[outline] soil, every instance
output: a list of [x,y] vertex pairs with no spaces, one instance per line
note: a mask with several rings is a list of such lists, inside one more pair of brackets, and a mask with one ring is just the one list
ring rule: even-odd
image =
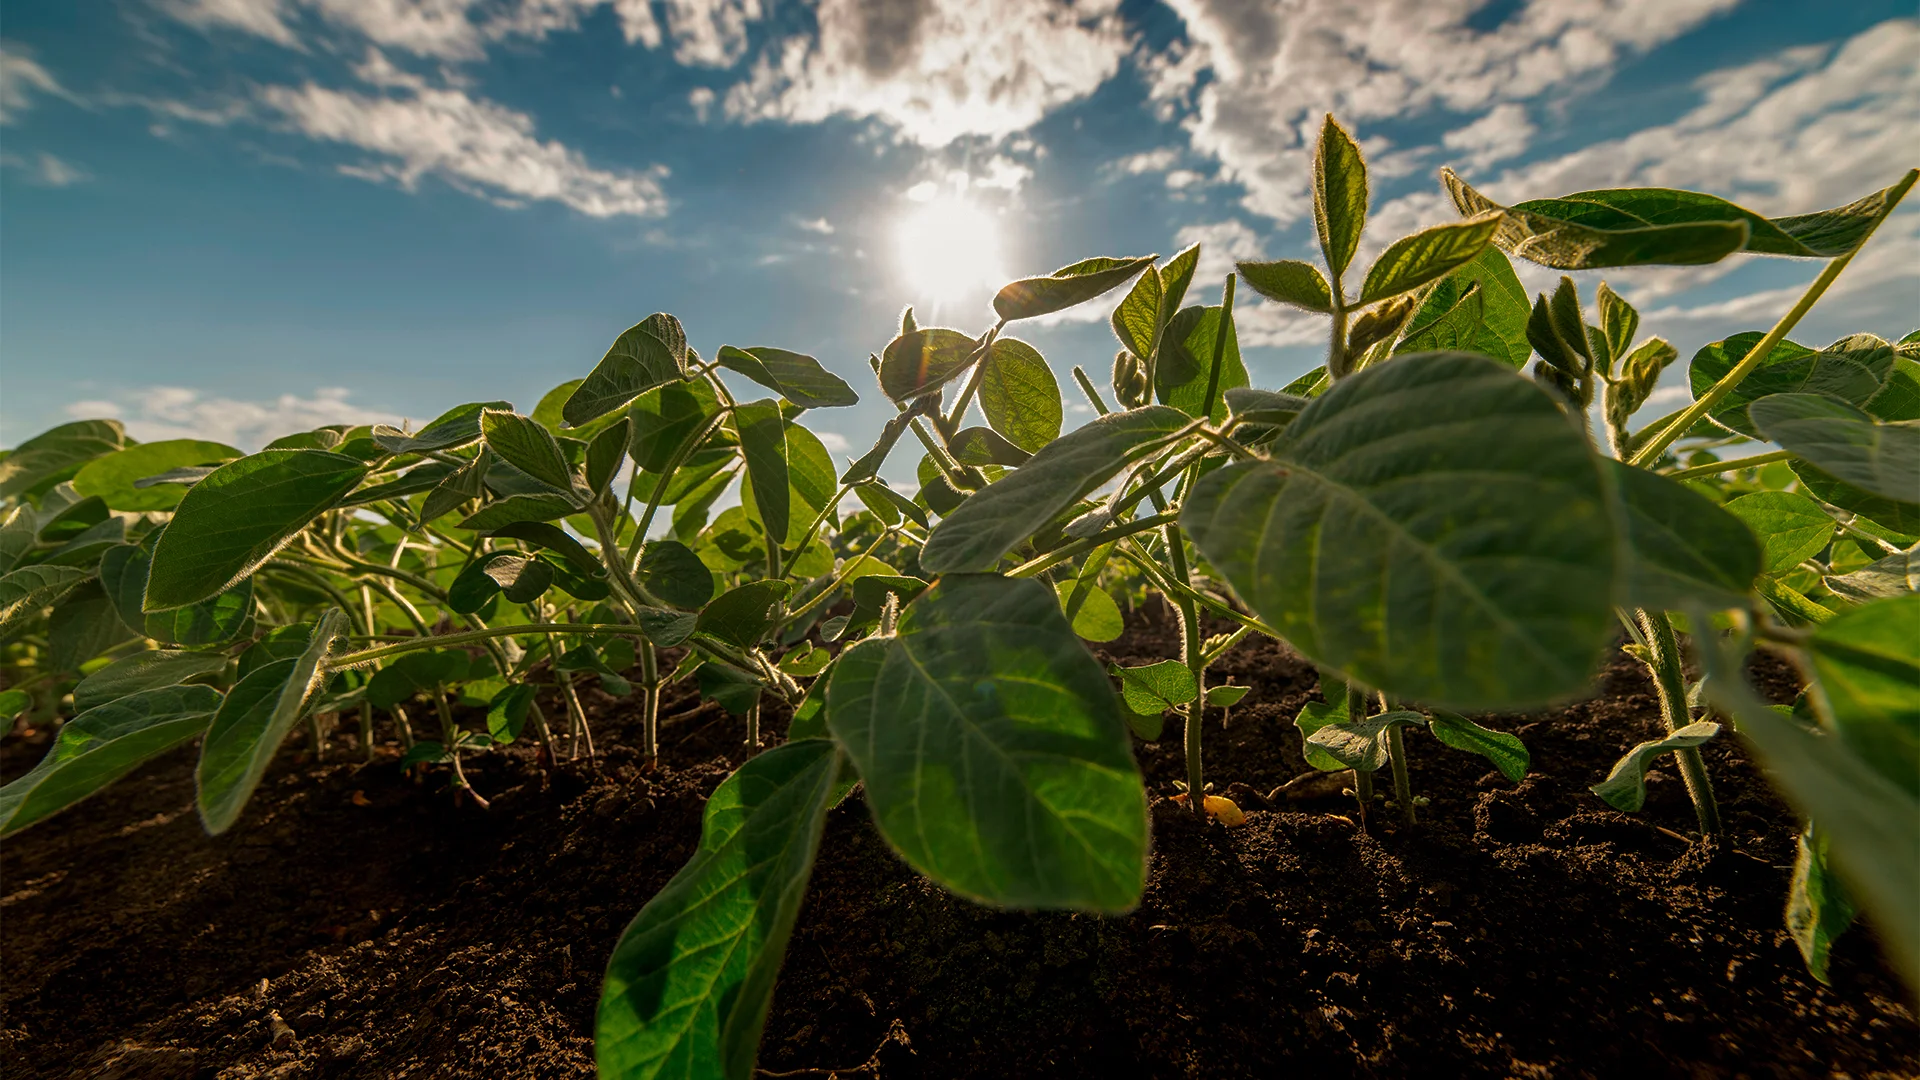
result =
[[[1383,803],[1363,830],[1351,796],[1263,797],[1306,770],[1291,719],[1317,686],[1309,663],[1273,643],[1245,644],[1214,669],[1254,692],[1205,732],[1208,775],[1247,812],[1244,826],[1201,825],[1172,795],[1183,772],[1177,728],[1137,749],[1152,799],[1154,855],[1144,903],[1128,918],[994,911],[952,898],[903,867],[876,834],[857,795],[830,813],[809,898],[791,943],[762,1046],[761,1075],[807,1077],[1618,1077],[1905,1077],[1920,1074],[1920,1036],[1908,993],[1879,958],[1871,930],[1857,925],[1836,946],[1830,989],[1810,979],[1780,921],[1797,824],[1731,738],[1706,748],[1729,838],[1712,854],[1685,839],[1693,815],[1672,767],[1655,771],[1643,813],[1616,814],[1586,791],[1627,747],[1658,732],[1657,710],[1644,672],[1621,656],[1601,676],[1596,697],[1556,711],[1488,721],[1525,738],[1535,766],[1519,785],[1421,734],[1409,737],[1414,789],[1431,800],[1411,831]],[[587,692],[600,758],[543,768],[532,747],[477,757],[466,768],[489,811],[399,769],[394,744],[366,764],[349,731],[335,733],[324,761],[298,736],[229,835],[207,839],[191,810],[193,749],[168,754],[84,806],[7,842],[0,894],[0,1076],[185,1079],[588,1077],[599,974],[622,927],[693,851],[703,799],[744,757],[740,722],[688,695],[668,702],[662,767],[641,767],[636,703]],[[1178,652],[1165,621],[1139,614],[1101,659],[1146,663]],[[16,777],[44,752],[45,730],[0,742],[0,776]],[[1791,672],[1762,665],[1755,673],[1778,700],[1792,694]]]

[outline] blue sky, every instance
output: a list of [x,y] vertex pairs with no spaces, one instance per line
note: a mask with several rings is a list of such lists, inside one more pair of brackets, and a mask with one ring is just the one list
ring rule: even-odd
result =
[[[1296,0],[1280,5],[1216,0],[348,0],[12,0],[0,40],[0,445],[78,415],[118,415],[143,439],[192,434],[253,446],[283,431],[354,419],[425,419],[458,402],[506,397],[528,410],[546,388],[587,371],[621,329],[658,309],[680,315],[696,348],[772,344],[814,354],[863,392],[862,404],[813,417],[831,447],[858,454],[889,414],[865,365],[913,302],[923,321],[983,330],[992,285],[1093,254],[1169,253],[1200,239],[1208,298],[1233,258],[1310,255],[1306,173],[1318,117],[1331,108],[1360,136],[1374,165],[1373,251],[1403,232],[1453,216],[1434,175],[1449,163],[1499,198],[1522,199],[1599,186],[1653,184],[1714,191],[1775,215],[1835,206],[1891,182],[1920,159],[1920,35],[1910,3],[1704,0]],[[1783,260],[1740,259],[1713,267],[1609,275],[1683,355],[1727,333],[1769,325],[1817,268]],[[1818,343],[1857,329],[1898,336],[1920,318],[1920,211],[1893,219],[1796,337]],[[1240,332],[1256,382],[1277,385],[1317,362],[1318,319],[1242,299]],[[1072,320],[1018,327],[1065,374],[1074,363],[1104,374],[1115,347],[1099,306]]]

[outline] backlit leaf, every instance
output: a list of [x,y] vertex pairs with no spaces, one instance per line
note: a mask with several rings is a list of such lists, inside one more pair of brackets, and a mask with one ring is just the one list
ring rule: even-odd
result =
[[278,661],[258,669],[236,683],[213,717],[196,771],[197,802],[202,822],[210,835],[219,835],[235,823],[284,738],[300,716],[307,700],[323,684],[326,673],[321,665],[335,638],[344,630],[345,618],[338,608],[329,608],[320,616],[306,651],[297,659]]
[[1305,738],[1307,743],[1347,768],[1362,772],[1374,772],[1387,765],[1389,758],[1389,734],[1392,729],[1425,726],[1428,719],[1421,713],[1403,710],[1382,713],[1362,718],[1337,721],[1320,726]]
[[979,403],[991,427],[1015,445],[1032,454],[1059,436],[1064,413],[1060,390],[1050,366],[1038,351],[1023,341],[1002,337],[992,342],[979,390]]
[[199,735],[222,700],[218,691],[206,686],[175,686],[142,691],[87,710],[62,725],[48,754],[29,772],[0,788],[0,836],[11,834],[79,802],[154,757]]
[[512,412],[512,403],[502,401],[462,404],[449,410],[411,435],[386,425],[375,425],[372,430],[372,440],[389,453],[402,454],[449,450],[473,443],[481,438],[481,414],[487,410]]
[[1236,267],[1243,280],[1258,293],[1266,298],[1314,312],[1325,313],[1332,311],[1332,299],[1328,283],[1318,268],[1308,263],[1295,260],[1268,261],[1241,261]]
[[1063,611],[1077,635],[1086,641],[1105,642],[1116,640],[1124,633],[1125,624],[1117,605],[1109,593],[1094,583],[1083,579],[1060,582],[1056,587]]
[[221,466],[186,492],[154,548],[143,610],[158,611],[194,604],[211,598],[246,577],[322,513],[357,486],[369,470],[365,462],[322,450],[266,450]]
[[1166,406],[1152,406],[1100,417],[1050,443],[1024,465],[970,497],[935,527],[921,554],[922,566],[937,573],[993,569],[1002,556],[1119,471],[1155,442],[1179,430],[1190,420],[1185,414]]
[[1197,686],[1191,669],[1180,661],[1170,659],[1139,667],[1110,666],[1109,670],[1120,679],[1121,696],[1128,709],[1136,713],[1151,715],[1189,704],[1197,694]]
[[171,484],[138,488],[137,481],[183,467],[219,464],[243,456],[240,451],[220,443],[189,439],[177,439],[135,445],[91,460],[76,473],[72,482],[77,493],[84,496],[99,496],[112,510],[145,512],[171,510],[180,502],[187,488]]
[[1911,538],[1920,537],[1920,503],[1908,500],[1891,499],[1860,488],[1826,472],[1810,462],[1800,459],[1789,459],[1789,467],[1804,489],[1821,501],[1869,520],[1902,537]]
[[772,609],[792,592],[792,584],[786,581],[762,580],[741,585],[727,591],[707,604],[700,612],[697,629],[740,647],[753,647],[772,625]]
[[1740,496],[1725,504],[1726,511],[1745,522],[1762,547],[1761,572],[1771,576],[1783,574],[1824,549],[1833,537],[1834,521],[1811,499],[1794,492],[1764,491]]
[[[1155,372],[1158,401],[1197,418],[1203,408],[1210,382],[1222,317],[1221,306],[1188,307],[1175,314],[1164,331],[1160,359]],[[1228,413],[1224,399],[1225,391],[1247,386],[1250,381],[1240,353],[1232,319],[1226,319],[1226,339],[1219,347],[1220,371],[1214,390],[1212,420],[1223,421]]]
[[1857,607],[1820,626],[1807,644],[1817,681],[1816,701],[1823,701],[1834,728],[1860,757],[1911,794],[1920,795],[1920,648],[1920,595],[1909,594]]
[[1719,734],[1720,724],[1704,721],[1689,724],[1660,739],[1643,741],[1634,747],[1616,763],[1606,779],[1589,788],[1609,805],[1624,812],[1637,812],[1645,805],[1645,774],[1656,755],[1674,750],[1696,748]]
[[514,495],[486,503],[455,527],[489,534],[522,522],[546,522],[561,519],[575,512],[577,508],[573,500],[566,496],[550,493]]
[[828,740],[811,739],[787,743],[753,757],[714,791],[704,810],[700,843],[692,858],[640,911],[616,943],[603,983],[593,1034],[599,1076],[612,1080],[651,1080],[656,1077],[750,1080],[779,969],[805,894],[840,758]]
[[657,313],[622,333],[598,364],[566,401],[561,413],[568,425],[578,428],[625,405],[650,388],[685,377],[686,351],[684,334],[673,317]]
[[82,582],[94,576],[90,571],[76,567],[33,565],[19,568],[0,577],[0,641],[9,640],[21,632],[47,607],[60,599]]
[[1373,264],[1368,272],[1359,303],[1367,304],[1411,291],[1442,277],[1477,257],[1488,245],[1504,218],[1497,210],[1471,216],[1463,221],[1430,227],[1394,242]]
[[166,651],[148,651],[121,658],[92,673],[80,682],[73,690],[74,708],[82,712],[129,695],[180,684],[191,678],[221,671],[228,659],[221,653]]
[[124,429],[118,420],[82,420],[56,426],[18,445],[0,461],[0,499],[10,499],[25,493],[46,488],[75,475],[82,466],[93,459],[118,451],[125,445]]
[[[1719,401],[1709,415],[1720,425],[1757,439],[1765,438],[1748,415],[1748,407],[1758,399],[1775,394],[1792,393],[1821,394],[1861,406],[1877,395],[1893,367],[1894,355],[1890,344],[1872,335],[1852,335],[1816,352],[1787,340],[1776,344],[1765,360]],[[1697,399],[1728,374],[1764,336],[1758,332],[1745,332],[1703,347],[1691,360],[1689,375],[1693,394]]]
[[[1475,258],[1435,283],[1405,331],[1409,340],[1436,324],[1444,315],[1457,307],[1476,284],[1481,298],[1481,323],[1471,340],[1459,346],[1460,350],[1481,353],[1516,369],[1523,367],[1532,352],[1525,332],[1532,304],[1505,254],[1490,244]],[[1399,349],[1395,351],[1424,351],[1424,346]],[[1431,348],[1441,348],[1437,341]]]
[[1810,823],[1799,838],[1796,862],[1789,888],[1785,922],[1811,974],[1823,984],[1827,984],[1831,945],[1856,917],[1856,908],[1834,869],[1829,864],[1829,840],[1816,823]]
[[1349,133],[1329,113],[1325,119],[1313,160],[1313,197],[1316,231],[1335,284],[1342,279],[1358,247],[1367,215],[1369,196],[1368,175],[1359,148]]
[[1510,255],[1562,270],[1648,265],[1688,265],[1712,263],[1742,249],[1749,239],[1749,223],[1735,214],[1703,218],[1682,216],[1659,223],[1580,201],[1580,196],[1597,194],[1589,192],[1559,200],[1537,200],[1504,207],[1479,193],[1448,169],[1442,169],[1442,178],[1458,211],[1468,217],[1494,210],[1507,211],[1493,241]]
[[934,327],[924,327],[905,334],[888,344],[883,354],[878,376],[883,390],[891,400],[902,403],[936,390],[968,368],[976,346],[972,338],[956,330]]
[[1133,258],[1117,258],[1100,257],[1083,260],[1057,270],[1048,276],[1022,279],[1004,286],[995,296],[993,304],[996,313],[1002,320],[1011,321],[1039,316],[1072,307],[1097,297],[1131,279],[1153,263],[1156,255]]
[[572,489],[573,475],[567,457],[553,434],[530,418],[510,412],[487,409],[482,412],[480,423],[487,448],[504,462],[537,481],[559,491],[566,492]]
[[1274,460],[1230,464],[1203,477],[1182,511],[1182,524],[1200,550],[1247,604],[1313,660],[1401,697],[1452,708],[1493,709],[1547,701],[1580,691],[1612,631],[1615,532],[1598,468],[1582,436],[1533,382],[1485,357],[1458,353],[1423,353],[1364,370],[1336,384],[1299,415],[1276,444]]
[[1435,712],[1429,724],[1430,733],[1442,743],[1455,749],[1478,754],[1486,758],[1511,782],[1518,783],[1523,779],[1530,763],[1530,756],[1524,744],[1517,736],[1483,727],[1457,714],[1441,710]]
[[832,732],[858,765],[877,827],[908,863],[941,885],[972,900],[1005,906],[1125,912],[1137,905],[1144,885],[1147,826],[1144,792],[1113,690],[1097,663],[1068,626],[1051,591],[1036,581],[950,573],[905,610],[895,637],[864,640],[840,655],[828,693],[827,719]]
[[826,369],[814,357],[770,347],[738,348],[724,344],[716,355],[718,363],[779,394],[800,408],[822,408],[854,405],[858,402],[858,395],[844,380]]

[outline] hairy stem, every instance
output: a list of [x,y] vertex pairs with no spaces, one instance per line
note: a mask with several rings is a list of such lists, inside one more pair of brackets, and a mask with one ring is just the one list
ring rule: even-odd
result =
[[1790,455],[1788,451],[1780,450],[1683,469],[1663,475],[1672,480],[1684,480],[1705,476],[1716,475],[1760,466],[1787,459]]
[[1389,756],[1395,792],[1395,799],[1401,810],[1406,824],[1411,827],[1416,824],[1416,815],[1412,797],[1406,752],[1404,746],[1403,729],[1395,724],[1389,729],[1388,736]]
[[[1665,728],[1670,733],[1691,722],[1677,640],[1670,620],[1664,612],[1641,610],[1636,614],[1647,643],[1648,666],[1653,676]],[[1718,808],[1699,748],[1686,748],[1675,751],[1689,796],[1693,803],[1703,839],[1711,840],[1721,832]]]

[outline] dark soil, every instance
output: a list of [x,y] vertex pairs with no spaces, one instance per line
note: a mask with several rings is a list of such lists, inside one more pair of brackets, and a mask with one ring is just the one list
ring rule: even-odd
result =
[[[1920,1037],[1907,994],[1858,926],[1837,947],[1830,990],[1808,977],[1780,922],[1797,826],[1731,738],[1707,748],[1731,842],[1710,858],[1683,838],[1693,819],[1678,776],[1656,774],[1642,814],[1615,814],[1586,791],[1626,748],[1659,728],[1649,681],[1624,657],[1604,672],[1598,697],[1558,711],[1494,722],[1526,738],[1535,768],[1520,785],[1421,734],[1409,738],[1415,791],[1432,799],[1417,830],[1400,829],[1382,804],[1367,832],[1338,791],[1302,800],[1261,796],[1305,770],[1291,718],[1316,689],[1312,667],[1280,647],[1248,644],[1215,669],[1255,692],[1206,732],[1208,774],[1249,813],[1243,827],[1202,826],[1170,797],[1182,772],[1177,729],[1137,750],[1153,800],[1154,856],[1144,904],[1129,918],[997,912],[954,899],[912,874],[883,846],[856,796],[833,812],[762,1045],[762,1075],[920,1077],[1130,1076],[1891,1077],[1920,1074]],[[207,839],[192,812],[192,749],[160,759],[81,808],[7,842],[0,895],[0,1073],[7,1077],[174,1078],[590,1077],[592,1023],[602,968],[622,927],[694,849],[702,800],[743,757],[740,723],[687,697],[671,703],[663,768],[649,773],[638,758],[636,705],[590,692],[601,758],[542,771],[529,748],[474,759],[468,770],[489,812],[400,773],[392,746],[371,766],[342,731],[322,764],[296,739],[230,835]],[[1165,624],[1141,619],[1103,658],[1142,663],[1177,651]],[[43,752],[45,731],[0,743],[0,775],[15,777]],[[1792,691],[1784,668],[1757,671],[1777,697]]]

